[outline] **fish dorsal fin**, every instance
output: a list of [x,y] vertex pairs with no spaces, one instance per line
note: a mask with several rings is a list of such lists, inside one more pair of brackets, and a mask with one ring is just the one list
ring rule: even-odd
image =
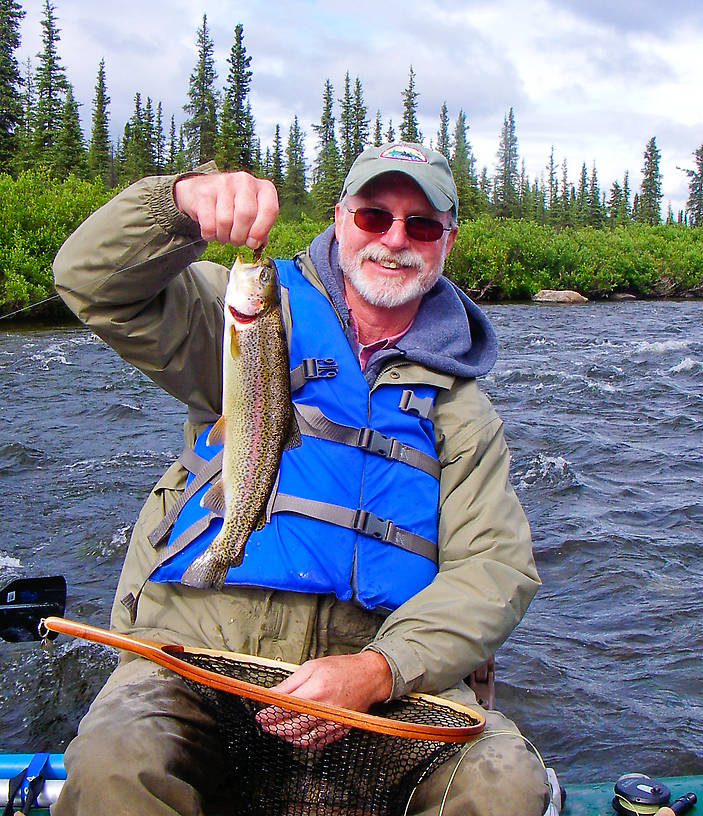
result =
[[207,446],[218,445],[224,445],[225,441],[225,419],[222,415],[215,423],[209,433],[206,442]]
[[287,450],[300,446],[302,443],[301,436],[294,410],[290,410],[288,426],[285,439],[284,449]]
[[226,513],[226,507],[223,482],[221,476],[212,485],[203,496],[200,502],[201,506],[224,518]]

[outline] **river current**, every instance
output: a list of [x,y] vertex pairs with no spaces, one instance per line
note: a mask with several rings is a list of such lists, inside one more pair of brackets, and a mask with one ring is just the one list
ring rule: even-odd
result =
[[[496,305],[485,308],[500,336],[499,362],[482,384],[503,418],[512,455],[512,480],[532,525],[536,557],[543,585],[522,622],[497,655],[497,707],[515,720],[565,782],[608,780],[632,770],[658,776],[703,773],[703,302],[631,302],[577,306]],[[0,586],[16,576],[65,574],[69,585],[67,616],[105,626],[132,524],[149,489],[181,449],[184,408],[123,362],[102,342],[81,327],[43,330],[0,327]],[[0,751],[63,750],[116,660],[104,647],[61,637],[50,651],[35,644],[0,643]]]

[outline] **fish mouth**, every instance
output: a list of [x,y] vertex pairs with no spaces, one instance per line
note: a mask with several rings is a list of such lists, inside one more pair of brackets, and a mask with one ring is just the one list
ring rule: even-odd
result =
[[242,313],[235,309],[232,305],[228,304],[229,311],[234,319],[239,323],[244,324],[248,324],[253,322],[260,315],[260,311],[251,315],[246,314]]

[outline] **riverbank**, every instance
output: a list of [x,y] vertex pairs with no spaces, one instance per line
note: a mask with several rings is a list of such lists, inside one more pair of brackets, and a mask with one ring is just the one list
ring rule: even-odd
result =
[[[543,289],[571,289],[593,300],[604,300],[630,295],[640,299],[703,298],[703,229],[676,224],[653,226],[637,223],[595,229],[591,227],[558,228],[528,220],[497,219],[484,215],[473,221],[462,221],[444,272],[477,302],[524,302]],[[98,183],[71,178],[61,182],[53,181],[44,170],[23,173],[17,180],[0,174],[0,317],[18,311],[19,321],[36,320],[60,323],[67,319],[66,310],[55,296],[50,263],[64,240],[91,213],[115,194]],[[290,257],[330,223],[302,215],[294,220],[279,220],[271,231],[267,252],[274,257]],[[236,247],[210,244],[203,257],[229,266],[238,252]],[[26,307],[49,299],[40,306]],[[252,257],[246,249],[242,256]]]

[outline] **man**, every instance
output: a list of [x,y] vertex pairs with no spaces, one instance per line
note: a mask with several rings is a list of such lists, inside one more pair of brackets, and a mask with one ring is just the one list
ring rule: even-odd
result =
[[[222,591],[190,588],[154,569],[165,540],[153,532],[184,489],[186,470],[177,461],[156,485],[135,526],[112,610],[112,627],[139,636],[277,658],[304,665],[279,686],[281,691],[358,710],[417,689],[476,705],[475,697],[461,680],[493,654],[519,621],[538,586],[527,522],[508,480],[509,459],[500,421],[474,380],[493,366],[497,341],[487,320],[440,272],[457,234],[458,193],[444,157],[421,146],[395,143],[364,150],[351,168],[335,211],[335,222],[292,262],[278,262],[293,369],[301,357],[334,358],[337,376],[293,384],[293,400],[322,407],[336,422],[347,409],[400,428],[425,449],[418,469],[355,449],[362,486],[361,507],[397,524],[425,549],[422,554],[374,540],[369,531],[316,517],[315,511],[277,512],[260,533],[274,552],[313,553],[325,573],[313,588],[294,575],[281,577],[276,556],[257,566],[255,548],[248,547],[242,569],[252,562],[264,577],[253,583],[231,568]],[[138,181],[90,217],[63,246],[55,261],[56,286],[72,310],[114,349],[188,406],[187,448],[219,413],[221,402],[222,297],[228,270],[196,259],[208,240],[262,248],[279,211],[274,185],[244,173],[219,173],[207,166],[200,172]],[[215,723],[179,678],[139,658],[125,656],[84,719],[66,755],[68,778],[53,816],[118,813],[192,816],[216,811],[222,767]],[[486,738],[472,746],[451,786],[446,814],[539,816],[548,802],[544,774],[512,723],[496,712],[488,712]],[[327,456],[325,478],[308,478],[301,467],[296,498],[317,497],[327,489],[338,506],[350,473],[337,473]],[[449,763],[420,786],[413,799],[412,813],[436,813],[455,763]],[[306,435],[296,457],[315,445]]]

